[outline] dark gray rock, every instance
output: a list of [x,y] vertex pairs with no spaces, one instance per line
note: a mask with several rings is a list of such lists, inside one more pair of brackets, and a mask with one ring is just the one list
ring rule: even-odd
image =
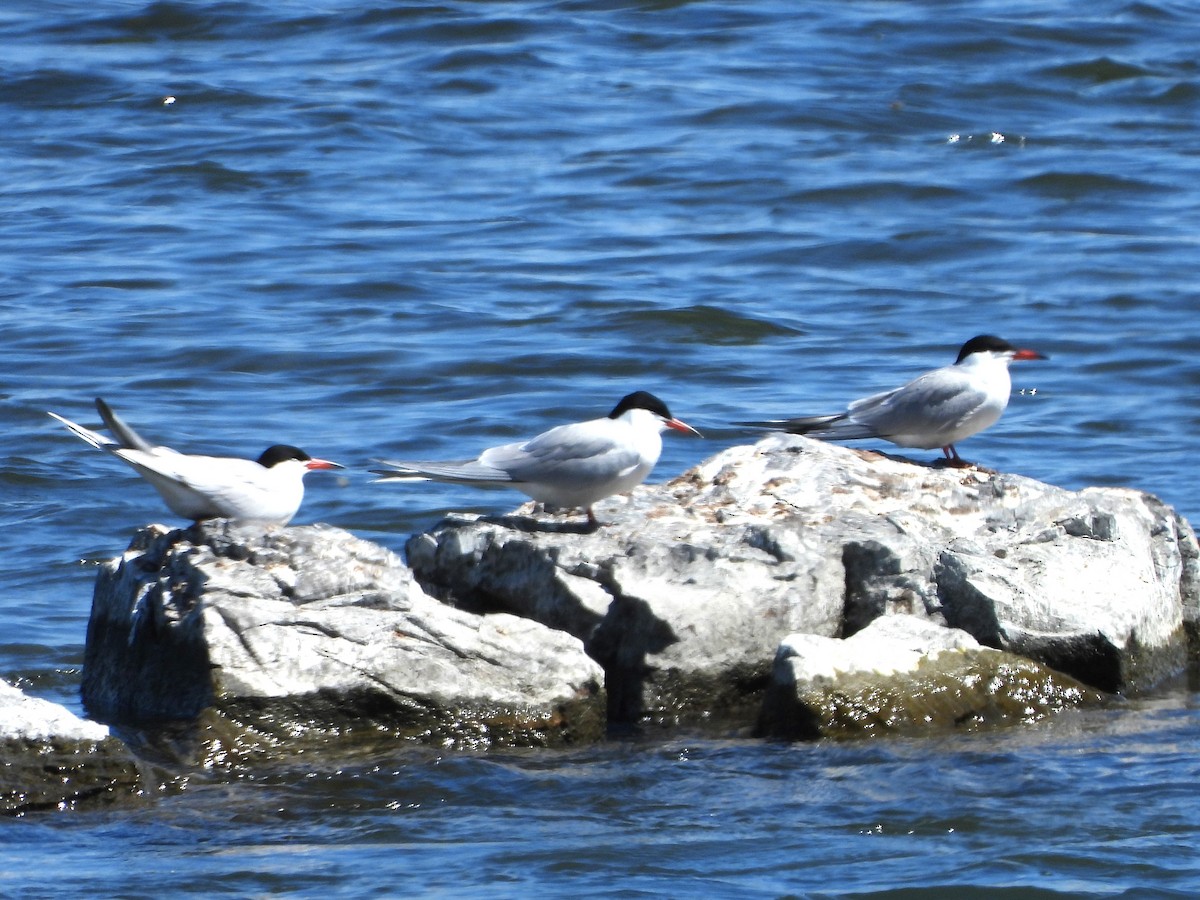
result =
[[828,638],[848,637],[882,616],[903,614],[964,630],[981,644],[1041,663],[1107,692],[1144,689],[1181,670],[1186,662],[1185,623],[1200,616],[1197,541],[1186,523],[1154,497],[1131,490],[1095,489],[1071,492],[1015,475],[935,467],[787,435],[771,435],[753,446],[733,447],[672,481],[598,503],[597,514],[611,524],[589,533],[527,505],[512,516],[487,519],[453,518],[407,543],[408,562],[428,592],[474,611],[505,610],[572,632],[604,666],[612,719],[627,722],[753,722],[772,676],[772,659],[779,643],[794,632]]
[[0,755],[4,761],[0,768],[0,813],[19,815],[39,810],[62,809],[108,803],[137,796],[142,790],[142,778],[136,761],[121,742],[110,736],[107,726],[79,718],[62,706],[42,699],[30,697],[11,685],[0,681]]
[[126,554],[101,568],[95,591],[85,653],[83,696],[89,713],[104,721],[139,727],[184,720],[197,724],[197,757],[214,763],[263,754],[273,757],[320,750],[341,753],[403,738],[456,746],[538,745],[591,740],[604,733],[602,673],[576,639],[527,619],[505,614],[481,616],[451,608],[427,596],[393,553],[338,529],[321,526],[283,528],[218,521],[175,532],[155,525],[140,532]]

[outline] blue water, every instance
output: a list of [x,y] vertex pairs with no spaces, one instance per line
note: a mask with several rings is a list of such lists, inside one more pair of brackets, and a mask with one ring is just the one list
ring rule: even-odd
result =
[[[95,560],[116,555],[139,525],[168,517],[144,484],[49,421],[46,409],[93,424],[92,397],[100,395],[148,435],[182,448],[256,455],[267,443],[289,442],[349,466],[344,478],[314,474],[298,521],[326,521],[395,548],[449,510],[507,511],[522,498],[440,485],[372,485],[364,471],[372,456],[455,456],[609,409],[628,390],[651,389],[709,439],[669,438],[655,477],[667,477],[744,438],[725,424],[738,418],[820,412],[950,360],[966,337],[987,330],[1050,355],[1050,362],[1014,365],[1015,397],[1001,423],[958,448],[970,459],[1072,488],[1098,484],[1147,489],[1200,521],[1191,450],[1200,422],[1200,322],[1195,282],[1200,211],[1200,22],[1187,4],[1095,2],[1065,12],[1037,3],[736,2],[376,4],[325,2],[25,2],[0,8],[0,158],[6,211],[0,219],[3,429],[0,433],[0,676],[75,709]],[[912,742],[789,746],[710,737],[618,742],[561,754],[436,757],[405,748],[375,765],[256,779],[203,781],[134,809],[45,816],[0,825],[0,893],[158,896],[165,892],[328,895],[801,895],[994,896],[993,891],[1191,896],[1196,893],[1198,693],[1183,683],[1123,706],[1012,732]]]

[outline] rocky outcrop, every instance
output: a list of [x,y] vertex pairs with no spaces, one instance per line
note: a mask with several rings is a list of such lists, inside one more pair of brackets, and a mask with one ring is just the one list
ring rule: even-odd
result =
[[827,737],[846,738],[887,734],[927,732],[936,727],[977,727],[1033,721],[1065,708],[1100,702],[1104,695],[1042,664],[1004,651],[983,647],[967,633],[909,615],[882,616],[846,640],[801,634],[785,637],[776,655],[773,680],[763,707],[760,731],[765,735],[790,739]]
[[1187,627],[1200,616],[1200,550],[1188,524],[1152,496],[1113,488],[1071,492],[1013,475],[935,467],[795,437],[770,436],[756,445],[731,448],[672,481],[604,501],[597,511],[611,522],[598,530],[527,506],[512,516],[450,519],[407,543],[410,570],[388,551],[330,527],[270,528],[215,522],[181,531],[150,527],[98,576],[85,656],[83,697],[91,715],[123,726],[187,722],[198,759],[215,766],[305,754],[370,752],[405,738],[441,746],[545,745],[594,740],[610,725],[703,726],[789,737],[874,733],[927,725],[1021,720],[1115,692],[1149,687],[1185,666]]
[[62,706],[45,700],[28,696],[15,687],[0,681],[0,756],[5,761],[0,767],[0,813],[16,815],[38,810],[59,809],[106,802],[135,795],[141,791],[141,776],[135,760],[120,742],[110,736],[108,727],[81,719]]
[[1196,538],[1183,520],[1153,496],[1119,488],[1068,491],[1015,475],[935,467],[787,435],[771,435],[754,446],[733,447],[672,481],[603,502],[596,511],[612,523],[591,533],[526,506],[515,516],[449,520],[407,543],[408,562],[427,591],[476,612],[503,610],[571,632],[604,667],[612,719],[625,722],[703,722],[718,716],[733,724],[754,722],[773,677],[773,657],[783,638],[796,633],[831,639],[848,638],[883,616],[903,614],[967,632],[978,644],[1038,663],[1105,692],[1139,690],[1179,671],[1185,664],[1185,618],[1195,621],[1198,593]]
[[445,746],[546,745],[593,739],[604,732],[602,673],[574,637],[511,614],[479,616],[438,603],[419,588],[402,562],[387,550],[330,527],[265,528],[219,521],[173,532],[156,525],[140,532],[127,553],[103,567],[97,581],[85,653],[83,697],[89,713],[104,721],[140,726],[180,720],[199,723],[197,758],[215,764],[265,754],[330,751],[348,753],[374,743],[408,737]]

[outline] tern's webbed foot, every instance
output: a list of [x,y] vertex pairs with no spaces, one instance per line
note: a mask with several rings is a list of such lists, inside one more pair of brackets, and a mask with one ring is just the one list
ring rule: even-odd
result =
[[957,457],[952,459],[939,459],[933,463],[933,468],[947,468],[963,470],[970,469],[984,474],[993,475],[998,474],[998,470],[992,469]]
[[954,468],[958,469],[977,468],[976,464],[961,458],[962,457],[954,456],[956,457],[940,459],[935,462],[935,467]]

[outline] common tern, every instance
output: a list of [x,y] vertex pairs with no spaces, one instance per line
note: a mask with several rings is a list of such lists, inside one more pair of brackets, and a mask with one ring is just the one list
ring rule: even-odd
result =
[[169,448],[150,444],[114,413],[102,399],[96,398],[96,406],[106,426],[116,439],[92,431],[53,412],[48,413],[82,440],[123,460],[156,489],[172,512],[184,518],[195,520],[226,518],[242,521],[287,524],[297,512],[303,498],[303,477],[309,470],[342,468],[336,463],[311,457],[300,449],[287,445],[274,445],[262,453],[257,460],[184,454]]
[[383,481],[417,479],[486,486],[514,487],[533,499],[552,506],[568,508],[586,508],[589,525],[598,525],[592,506],[603,498],[630,490],[645,480],[658,460],[662,447],[661,433],[667,428],[699,436],[699,431],[672,416],[664,402],[648,392],[640,391],[625,396],[606,417],[555,427],[529,440],[489,448],[473,460],[443,462],[378,460],[386,469],[371,470]]
[[854,401],[841,413],[776,420],[736,423],[742,425],[775,429],[822,439],[841,440],[881,438],[902,447],[925,449],[941,448],[949,464],[960,467],[970,465],[959,456],[954,444],[995,424],[1007,406],[1012,388],[1008,367],[1013,360],[1042,360],[1048,358],[1034,350],[1020,349],[993,335],[978,335],[962,345],[956,363],[926,373],[903,386]]

